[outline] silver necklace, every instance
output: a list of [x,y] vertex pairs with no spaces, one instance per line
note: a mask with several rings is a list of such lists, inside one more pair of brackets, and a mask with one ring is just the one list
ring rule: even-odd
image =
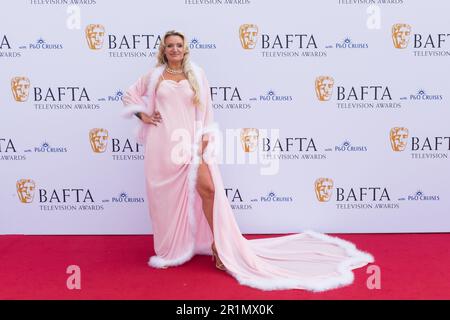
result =
[[170,74],[176,75],[178,74],[182,74],[183,72],[183,70],[181,69],[177,70],[169,68],[171,67],[166,66],[166,71]]

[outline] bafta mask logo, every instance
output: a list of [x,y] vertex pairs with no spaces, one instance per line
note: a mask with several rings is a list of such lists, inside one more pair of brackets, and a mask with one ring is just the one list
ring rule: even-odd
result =
[[12,78],[11,83],[11,87],[14,98],[17,102],[23,102],[27,101],[29,94],[30,80],[26,77],[21,77],[20,76]]
[[241,131],[240,135],[241,141],[242,146],[245,152],[253,152],[257,149],[258,145],[259,131],[257,128],[242,128]]
[[406,147],[407,143],[407,139],[409,135],[408,129],[404,127],[395,127],[390,130],[390,138],[391,146],[393,151],[404,151]]
[[402,49],[406,48],[408,45],[410,37],[411,31],[411,26],[407,24],[394,24],[392,27],[392,37],[395,48]]
[[85,33],[89,48],[93,50],[97,50],[101,49],[103,45],[103,41],[105,33],[105,27],[99,24],[91,24],[86,27],[85,32]]
[[33,201],[35,189],[35,183],[33,180],[29,179],[21,179],[16,182],[16,186],[17,192],[19,199],[22,203],[30,203]]
[[330,200],[332,195],[332,189],[334,184],[332,179],[328,178],[318,178],[315,182],[315,193],[318,200],[318,201],[322,202],[326,202]]
[[317,97],[320,101],[329,101],[332,95],[333,88],[334,84],[334,80],[332,77],[328,76],[320,76],[316,78],[315,83],[315,89]]
[[239,29],[239,33],[241,44],[244,49],[254,49],[256,46],[258,33],[258,29],[257,25],[253,24],[242,24]]
[[108,139],[109,135],[107,130],[106,129],[98,128],[93,128],[95,129],[91,129],[89,133],[90,143],[93,151],[97,153],[102,153],[106,151]]

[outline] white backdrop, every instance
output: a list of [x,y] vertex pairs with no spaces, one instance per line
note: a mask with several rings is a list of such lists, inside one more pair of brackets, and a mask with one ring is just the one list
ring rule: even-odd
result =
[[[244,128],[259,128],[258,146],[252,152],[245,152],[239,140],[231,150],[239,156],[253,156],[255,163],[224,162],[221,166],[224,183],[237,220],[243,233],[283,233],[311,229],[322,232],[450,232],[450,165],[449,85],[450,39],[449,1],[436,0],[358,1],[341,0],[295,1],[242,0],[238,1],[176,0],[165,1],[119,0],[54,1],[46,0],[3,0],[0,12],[0,234],[145,234],[151,232],[143,173],[143,150],[133,139],[134,120],[121,119],[121,96],[126,88],[153,65],[159,36],[172,29],[183,31],[189,39],[192,59],[204,68],[210,82],[216,118],[227,143],[234,143],[230,136]],[[97,49],[89,48],[85,30],[89,24],[100,24],[105,30]],[[88,133],[94,128],[102,128],[108,132],[106,149],[94,151]],[[240,27],[245,24],[253,24],[255,47],[246,49],[241,42]],[[334,79],[324,97],[316,93],[316,79],[322,76]],[[403,24],[403,42],[395,46],[392,29],[394,24]],[[398,141],[391,141],[390,133],[392,128],[400,128]],[[318,193],[320,178],[324,178],[325,192]],[[268,157],[276,159],[268,170]]]

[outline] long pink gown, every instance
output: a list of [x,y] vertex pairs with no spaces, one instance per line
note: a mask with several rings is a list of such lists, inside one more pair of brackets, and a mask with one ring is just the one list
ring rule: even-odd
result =
[[[193,92],[188,81],[159,80],[162,68],[157,68],[138,80],[126,93],[123,100],[129,114],[138,111],[144,111],[150,114],[156,109],[161,113],[162,121],[158,126],[141,124],[140,135],[145,144],[145,172],[149,209],[153,228],[155,256],[150,258],[149,265],[156,268],[180,265],[192,258],[196,254],[211,254],[211,245],[213,238],[220,258],[226,267],[228,273],[237,279],[241,284],[264,290],[291,289],[302,289],[314,291],[323,291],[351,284],[354,279],[352,270],[374,261],[370,254],[357,250],[353,244],[341,239],[310,231],[281,237],[248,240],[242,236],[225,193],[218,164],[213,161],[207,162],[215,189],[213,213],[214,236],[208,225],[201,206],[201,199],[195,187],[200,158],[195,150],[203,133],[212,137],[213,117],[208,83],[203,71],[197,73],[198,80],[203,89],[206,109],[195,107],[192,102]],[[179,142],[171,135],[178,132],[188,132],[190,141],[194,147],[189,161],[174,164],[172,152]],[[211,138],[207,149],[213,146],[215,140]]]

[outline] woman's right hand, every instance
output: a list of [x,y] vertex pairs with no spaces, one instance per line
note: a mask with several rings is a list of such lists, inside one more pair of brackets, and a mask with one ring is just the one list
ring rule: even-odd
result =
[[163,120],[159,111],[156,111],[150,116],[144,113],[141,113],[142,121],[147,124],[151,124],[157,126],[157,124],[161,122]]

